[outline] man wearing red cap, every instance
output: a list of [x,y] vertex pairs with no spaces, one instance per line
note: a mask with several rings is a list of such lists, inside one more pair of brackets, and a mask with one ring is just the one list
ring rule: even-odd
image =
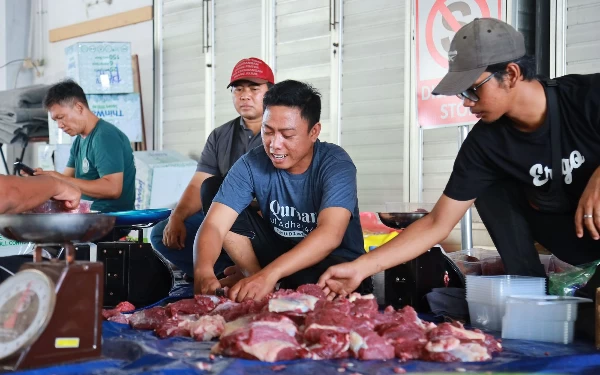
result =
[[[543,277],[547,276],[534,246],[535,240],[562,260],[577,265],[600,259],[600,74],[569,75],[552,80],[536,77],[534,58],[526,55],[523,35],[506,23],[496,19],[477,19],[461,28],[451,42],[449,54],[449,72],[434,90],[434,94],[457,95],[480,121],[474,126],[460,150],[444,193],[430,214],[416,222],[387,244],[351,263],[332,267],[321,277],[320,284],[333,294],[351,292],[363,278],[415,258],[446,238],[470,206],[474,203],[502,258],[507,274]],[[580,293],[593,297],[600,282],[599,271]]]
[[[163,221],[152,229],[151,242],[154,248],[189,276],[193,275],[193,245],[195,236],[205,216],[202,209],[207,198],[209,204],[232,165],[245,153],[262,144],[260,134],[263,111],[263,96],[274,83],[274,76],[270,67],[259,58],[247,58],[239,61],[234,68],[227,88],[231,90],[234,107],[240,116],[214,129],[207,139],[195,174],[168,220]],[[215,273],[218,275],[233,264],[224,251],[215,266]]]

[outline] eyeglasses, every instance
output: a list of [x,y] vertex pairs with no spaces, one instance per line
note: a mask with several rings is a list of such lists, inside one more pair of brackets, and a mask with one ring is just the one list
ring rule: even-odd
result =
[[457,95],[458,98],[462,100],[467,99],[472,101],[475,102],[479,101],[480,97],[476,94],[476,90],[479,88],[491,79],[497,72],[496,72],[494,73],[493,73],[476,86],[472,88],[470,88],[458,94]]

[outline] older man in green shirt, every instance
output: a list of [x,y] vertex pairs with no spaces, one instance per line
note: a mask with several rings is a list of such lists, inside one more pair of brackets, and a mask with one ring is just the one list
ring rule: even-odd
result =
[[134,209],[135,191],[135,167],[133,159],[133,153],[129,139],[123,132],[113,125],[99,118],[89,109],[86,97],[81,87],[72,80],[66,80],[55,85],[50,88],[44,102],[53,120],[57,121],[59,128],[71,136],[76,136],[70,151],[70,157],[64,172],[36,170],[35,175],[47,174],[71,182],[82,190],[82,199],[93,200],[92,209],[102,212],[124,211]]

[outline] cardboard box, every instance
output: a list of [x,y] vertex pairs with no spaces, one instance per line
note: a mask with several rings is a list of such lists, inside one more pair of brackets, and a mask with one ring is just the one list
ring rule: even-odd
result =
[[65,52],[67,64],[66,71],[67,76],[76,81],[83,89],[86,94],[104,94],[131,93],[134,91],[132,66],[131,61],[131,47],[129,42],[80,42],[66,48]]
[[86,95],[90,110],[97,116],[114,125],[126,134],[131,142],[142,142],[142,127],[141,112],[140,97],[138,93],[132,93],[130,94],[91,95]]
[[196,170],[197,162],[171,150],[165,150],[163,151],[140,151],[134,152],[134,157],[136,169],[136,194],[135,209],[164,208],[174,208],[193,176]]

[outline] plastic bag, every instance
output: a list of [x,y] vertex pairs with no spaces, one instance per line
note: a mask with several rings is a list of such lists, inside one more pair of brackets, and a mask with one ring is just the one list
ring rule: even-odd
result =
[[93,201],[85,200],[80,200],[79,206],[74,209],[70,209],[66,208],[63,201],[59,201],[50,199],[41,205],[25,213],[91,213],[91,206],[93,203]]
[[599,264],[600,266],[600,260],[596,260],[596,261],[584,264],[562,273],[551,273],[549,276],[549,294],[563,296],[573,296],[577,290],[585,286],[594,274]]

